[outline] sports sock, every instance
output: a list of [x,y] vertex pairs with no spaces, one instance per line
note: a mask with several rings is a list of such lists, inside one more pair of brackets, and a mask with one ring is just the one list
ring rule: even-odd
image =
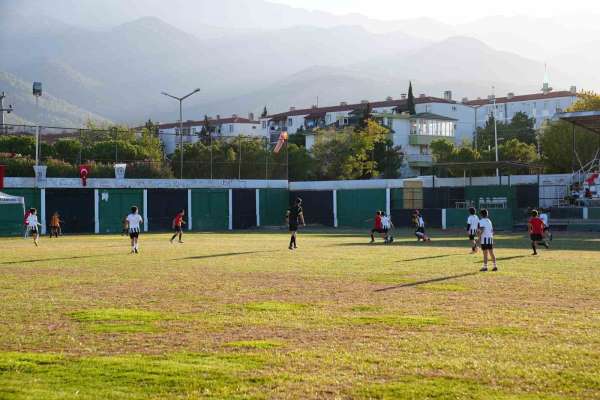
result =
[[535,242],[532,242],[531,246],[533,250],[534,253],[538,252],[537,251],[536,247]]

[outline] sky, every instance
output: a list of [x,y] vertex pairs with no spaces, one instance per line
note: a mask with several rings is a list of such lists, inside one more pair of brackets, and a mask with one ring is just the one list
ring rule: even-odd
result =
[[428,0],[422,1],[388,0],[270,0],[269,1],[306,9],[326,11],[337,14],[359,13],[373,18],[390,20],[420,17],[432,17],[441,21],[452,24],[466,22],[490,15],[503,15],[507,16],[524,15],[539,17],[560,17],[566,14],[582,15],[590,13],[600,14],[600,1],[594,0],[570,0],[566,2],[562,0],[504,0],[500,1],[464,0]]

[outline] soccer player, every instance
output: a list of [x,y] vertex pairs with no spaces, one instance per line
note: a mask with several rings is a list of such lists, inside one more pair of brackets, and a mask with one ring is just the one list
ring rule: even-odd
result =
[[552,233],[550,229],[548,211],[548,209],[542,209],[539,217],[544,223],[544,238],[548,243],[548,238],[551,242],[553,238],[553,237]]
[[537,210],[532,210],[532,218],[529,219],[528,225],[533,253],[532,255],[537,255],[537,249],[536,244],[540,244],[548,249],[549,247],[548,243],[544,240],[544,223],[541,218],[539,218]]
[[50,224],[51,231],[50,229],[50,239],[54,235],[55,238],[58,238],[59,233],[61,232],[61,223],[65,221],[60,220],[60,216],[58,212],[56,212],[52,215],[51,219]]
[[34,207],[29,210],[30,211],[29,215],[27,219],[27,226],[30,233],[33,237],[36,248],[39,244],[39,231],[38,227],[41,227],[41,225],[38,221],[37,215],[37,211]]
[[415,210],[412,217],[413,223],[415,227],[415,237],[416,235],[418,241],[431,241],[431,240],[427,235],[425,232],[425,223],[419,211],[420,210]]
[[173,243],[173,241],[178,235],[179,237],[179,243],[184,243],[182,240],[183,226],[185,223],[183,219],[185,215],[185,210],[182,209],[179,213],[177,213],[172,222],[172,226],[175,231],[174,235],[171,237],[170,242]]
[[478,239],[477,235],[479,226],[479,219],[476,214],[476,209],[472,206],[469,210],[469,214],[466,227],[468,233],[469,239],[472,244],[472,254],[476,253],[478,249]]
[[305,223],[303,214],[302,199],[298,197],[295,201],[293,206],[287,210],[286,215],[287,222],[289,226],[289,230],[291,233],[289,249],[292,250],[297,248],[296,239],[298,229],[299,225],[306,226]]
[[494,231],[493,230],[493,225],[491,221],[488,217],[488,211],[485,209],[483,209],[479,212],[481,217],[479,221],[478,235],[480,239],[482,252],[483,252],[483,267],[479,270],[482,272],[488,272],[488,258],[492,258],[491,259],[493,263],[493,267],[492,271],[498,271],[496,263],[496,258],[494,253],[493,244]]
[[138,245],[138,241],[140,232],[140,225],[144,222],[142,217],[138,211],[138,207],[132,205],[131,212],[126,218],[128,225],[128,230],[131,241],[132,248],[131,253],[139,253]]
[[394,239],[392,234],[391,231],[392,230],[394,226],[391,219],[391,216],[388,215],[384,213],[382,213],[381,223],[385,236],[385,243],[388,244],[392,243]]
[[28,238],[30,229],[28,223],[28,217],[29,217],[31,213],[30,209],[27,209],[24,214],[24,218],[23,222],[24,228],[24,239],[26,239]]
[[382,211],[377,210],[375,214],[374,222],[374,226],[372,230],[371,231],[371,242],[369,243],[375,243],[375,238],[373,234],[378,233],[382,235],[384,234],[384,231],[382,221]]

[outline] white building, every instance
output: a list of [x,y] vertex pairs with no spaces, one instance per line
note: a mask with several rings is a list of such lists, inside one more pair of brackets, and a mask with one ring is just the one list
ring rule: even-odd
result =
[[[513,93],[509,93],[504,97],[499,97],[495,98],[495,102],[496,106],[495,111],[498,122],[509,123],[516,113],[521,112],[526,114],[531,118],[535,119],[535,129],[539,129],[546,121],[553,119],[555,114],[562,112],[574,103],[577,99],[576,87],[573,85],[569,91],[554,91],[545,84],[542,92],[533,94],[517,95]],[[465,101],[462,103],[472,107],[475,113],[474,117],[476,122],[477,127],[483,127],[494,111],[494,97],[490,96],[486,99],[479,99],[471,101]]]
[[[226,118],[222,118],[217,115],[215,119],[210,118],[209,121],[210,132],[214,138],[218,138],[232,136],[238,136],[261,137],[263,136],[259,121],[255,121],[251,113],[248,118],[242,118],[236,115]],[[180,125],[178,122],[165,124],[160,124],[158,129],[160,139],[164,146],[166,155],[174,153],[181,140],[184,144],[192,144],[200,141],[200,134],[205,125],[204,120],[196,121],[191,120],[183,122],[183,138],[179,136]]]

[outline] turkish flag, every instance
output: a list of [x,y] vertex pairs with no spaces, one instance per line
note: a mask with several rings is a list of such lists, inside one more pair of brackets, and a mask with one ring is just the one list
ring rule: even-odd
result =
[[90,173],[91,169],[89,165],[80,165],[79,168],[79,172],[82,183],[83,186],[87,186],[87,179]]
[[0,189],[3,189],[4,187],[4,179],[6,166],[4,165],[0,165]]

